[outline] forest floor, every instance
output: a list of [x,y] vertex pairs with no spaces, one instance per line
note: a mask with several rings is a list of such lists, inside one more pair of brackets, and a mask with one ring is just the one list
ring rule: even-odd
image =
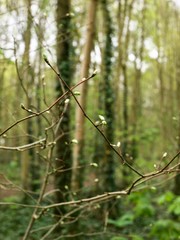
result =
[[9,180],[2,174],[0,172],[0,200],[2,200],[2,199],[14,196],[16,196],[20,195],[21,191],[18,187],[17,187]]
[[[13,197],[21,197],[25,191],[20,187],[13,182],[8,179],[4,174],[0,173],[0,201],[4,199],[10,198]],[[51,178],[47,186],[46,190],[46,194],[51,192],[54,188],[53,182],[53,178],[52,180]]]

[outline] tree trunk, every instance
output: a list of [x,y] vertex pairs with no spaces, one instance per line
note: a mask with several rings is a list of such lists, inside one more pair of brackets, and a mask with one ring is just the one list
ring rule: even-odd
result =
[[[85,118],[80,108],[78,107],[77,106],[76,112],[76,116],[75,121],[76,125],[75,130],[75,138],[78,142],[78,144],[74,145],[73,154],[73,166],[72,164],[73,169],[71,183],[72,189],[73,191],[77,191],[82,184],[83,178],[83,171],[78,171],[78,168],[79,164],[83,162],[83,149],[85,138]],[[93,46],[94,37],[95,31],[95,20],[96,14],[97,0],[90,0],[90,2],[88,8],[87,25],[86,38],[83,55],[80,78],[84,78],[88,77],[91,58],[91,53]],[[88,87],[87,83],[81,84],[80,91],[81,96],[80,94],[79,102],[84,110],[85,108],[86,110],[86,102]]]
[[[128,105],[129,93],[129,86],[127,72],[127,67],[128,53],[128,49],[130,37],[130,32],[129,27],[131,19],[133,4],[134,4],[134,0],[132,0],[128,7],[128,21],[126,30],[126,34],[124,43],[124,47],[125,51],[123,52],[122,67],[121,65],[122,70],[123,80],[123,98],[122,105],[123,111],[122,115],[123,119],[123,129],[122,127],[123,133],[123,139],[124,137],[122,144],[122,154],[125,158],[128,153],[129,143],[128,144],[129,126],[129,109]],[[123,177],[121,187],[123,188],[127,186],[128,184],[126,176],[129,175],[129,169],[124,167],[122,170],[122,173]]]
[[[22,87],[26,96],[26,105],[27,109],[31,109],[32,88],[33,84],[32,85],[33,79],[33,73],[30,69],[30,53],[31,35],[32,21],[31,8],[31,4],[32,4],[31,0],[27,0],[26,2],[27,6],[27,26],[24,35],[25,48],[23,56],[23,65],[21,69],[24,74],[22,77],[21,87]],[[21,170],[22,176],[22,184],[24,189],[28,189],[30,188],[33,190],[35,190],[33,186],[33,182],[34,178],[33,174],[33,165],[34,155],[34,151],[35,150],[31,149],[28,151],[26,151],[22,153],[22,162],[21,160],[22,168],[22,172]],[[31,119],[27,120],[24,124],[26,131],[26,142],[29,144],[33,142],[32,136],[33,130],[32,121]],[[31,89],[29,92],[29,88]]]
[[[176,61],[176,76],[177,92],[177,111],[178,115],[177,117],[179,120],[178,128],[177,141],[177,147],[179,152],[180,148],[180,77],[179,79],[180,73],[180,45],[178,41],[178,43],[179,45],[177,49],[178,49],[178,55]],[[177,174],[175,178],[174,190],[173,191],[176,195],[180,195],[180,174],[178,171]],[[180,157],[177,158],[180,160]],[[180,167],[179,165],[179,169],[180,171]]]
[[130,36],[129,23],[130,25],[132,11],[134,0],[132,0],[128,7],[128,21],[126,30],[126,34],[124,43],[124,47],[125,51],[123,53],[123,58],[121,64],[122,64],[121,69],[122,67],[123,83],[123,101],[122,105],[123,111],[122,118],[123,116],[123,134],[124,140],[122,146],[122,153],[123,155],[127,154],[128,150],[128,138],[129,124],[129,120],[128,101],[128,85],[127,68],[128,50],[128,48]]
[[[102,71],[102,76],[104,88],[104,116],[107,123],[107,126],[105,130],[107,138],[108,138],[111,143],[113,143],[114,139],[114,101],[115,101],[113,88],[112,85],[112,50],[113,52],[112,45],[112,32],[113,34],[112,26],[112,22],[109,10],[108,9],[107,1],[106,0],[102,0],[102,4],[103,16],[105,30],[104,35],[105,33],[105,39],[104,52],[102,58]],[[99,164],[101,164],[103,173],[104,173],[103,180],[103,191],[107,192],[110,191],[114,191],[115,189],[115,168],[114,163],[113,154],[111,150],[107,144],[105,142],[105,149],[104,153],[103,162]]]
[[115,108],[118,109],[118,110],[115,117],[116,122],[115,124],[121,131],[122,127],[122,110],[121,112],[122,107],[122,103],[121,98],[122,100],[121,91],[121,80],[122,74],[123,56],[123,49],[124,51],[123,44],[123,33],[125,25],[125,18],[127,10],[127,2],[126,0],[124,5],[123,5],[121,0],[120,0],[118,4],[118,12],[117,16],[118,26],[118,44],[117,49],[118,53],[116,69],[116,76],[114,80],[115,92],[116,100],[115,104]]
[[[38,40],[38,48],[39,50],[37,54],[37,66],[33,66],[36,67],[37,67],[37,78],[35,84],[36,90],[35,88],[36,93],[36,97],[37,111],[39,112],[41,111],[42,97],[42,77],[43,63],[42,65],[43,59],[43,47],[42,49],[44,37],[45,25],[44,16],[41,15],[38,23],[36,26],[36,33]],[[39,189],[40,187],[40,164],[41,158],[40,154],[36,154],[35,156],[34,163],[34,178],[38,180],[33,184],[35,185],[35,189]],[[43,128],[42,127],[42,119],[41,117],[37,117],[36,120],[36,129],[38,138],[40,138],[42,135]],[[44,8],[44,4],[41,2],[39,2],[39,7],[43,12]]]
[[[61,170],[65,169],[70,168],[72,164],[71,151],[69,143],[70,143],[70,105],[62,104],[58,106],[57,113],[58,117],[57,118],[58,122],[56,132],[56,169],[57,171],[55,175],[55,187],[60,190],[56,194],[56,201],[61,202],[66,200],[64,194],[66,186],[70,187],[71,177],[71,171],[67,171],[59,173],[58,170],[61,169]],[[70,0],[57,0],[57,10],[56,14],[57,30],[57,62],[58,70],[63,78],[69,87],[71,82],[72,76],[72,66],[71,68],[72,63],[70,59],[72,47],[71,42],[72,42],[70,32],[70,25],[71,21],[70,14],[70,4],[71,6]],[[61,82],[57,78],[57,85],[56,87],[57,97],[61,96],[64,90]],[[63,116],[61,115],[63,111]]]
[[156,2],[156,8],[157,6],[156,13],[157,11],[156,18],[156,28],[157,34],[156,32],[157,44],[157,50],[158,54],[157,61],[157,67],[159,86],[159,97],[160,95],[159,103],[160,123],[161,133],[163,137],[162,148],[162,152],[165,151],[166,151],[167,145],[167,138],[168,140],[167,131],[167,116],[166,111],[165,92],[165,85],[164,66],[164,62],[165,54],[163,50],[163,38],[165,38],[165,36],[163,36],[162,29],[162,22],[160,18],[161,14],[161,10],[158,2]]
[[[133,95],[132,102],[132,114],[131,118],[132,126],[132,134],[133,138],[131,146],[131,155],[134,160],[138,157],[139,153],[138,148],[138,142],[137,138],[138,132],[138,125],[141,114],[142,104],[141,82],[142,72],[143,53],[144,51],[144,41],[145,35],[144,37],[145,31],[145,18],[146,4],[146,0],[144,0],[143,5],[141,22],[140,23],[141,27],[140,32],[141,30],[140,42],[141,44],[139,50],[136,50],[135,48],[135,52],[136,58],[134,62],[135,68],[135,76],[132,94]],[[141,60],[140,61],[140,66],[137,66],[137,59]],[[137,43],[134,43],[134,46],[137,46]],[[137,37],[136,40],[138,39]]]

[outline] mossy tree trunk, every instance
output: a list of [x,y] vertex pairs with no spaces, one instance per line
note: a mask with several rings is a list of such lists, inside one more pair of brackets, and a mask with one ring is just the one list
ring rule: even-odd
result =
[[[71,171],[58,172],[59,169],[64,170],[71,167],[72,163],[72,159],[70,145],[70,105],[68,104],[62,103],[58,105],[57,114],[58,128],[56,130],[56,166],[55,183],[55,187],[60,190],[56,192],[56,201],[61,202],[67,200],[64,194],[67,187],[70,187],[71,177]],[[70,12],[71,4],[70,0],[57,0],[56,18],[57,28],[57,46],[56,50],[57,54],[57,63],[58,69],[64,81],[70,86],[72,77],[72,64],[71,55],[72,47],[71,42],[72,44],[71,33],[71,19]],[[64,87],[60,79],[57,79],[56,89],[57,97],[61,96],[64,91]]]
[[[109,8],[106,0],[101,0],[103,14],[104,30],[104,38],[105,42],[104,47],[104,51],[102,57],[102,83],[104,87],[104,92],[99,93],[104,95],[104,116],[107,123],[107,125],[105,128],[105,133],[110,142],[113,143],[114,139],[114,129],[115,125],[114,120],[114,105],[115,107],[114,90],[112,84],[113,83],[112,78],[113,80],[112,73],[112,63],[113,51],[112,36],[113,32],[112,25],[112,21]],[[102,184],[102,191],[106,192],[115,190],[115,168],[113,152],[112,152],[107,143],[105,143],[104,152],[101,165],[101,172],[103,169]]]

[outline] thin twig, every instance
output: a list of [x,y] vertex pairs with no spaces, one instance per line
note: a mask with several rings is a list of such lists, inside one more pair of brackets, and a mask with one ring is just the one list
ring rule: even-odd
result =
[[[167,169],[172,162],[180,155],[180,151],[168,162],[169,163],[164,166],[166,167],[164,167],[158,171],[157,172],[153,172],[146,174],[139,178],[134,181],[128,190],[128,194],[130,194],[132,190],[136,185],[137,183],[141,182],[142,178],[145,181],[147,181],[148,178],[148,180],[155,177],[156,177],[165,173],[165,172],[169,172],[168,173],[172,170],[169,169],[168,171]],[[174,167],[171,168],[174,169]]]
[[[137,170],[129,164],[126,160],[112,145],[106,136],[98,127],[91,119],[87,114],[79,102],[75,95],[71,89],[63,79],[61,76],[61,74],[57,72],[53,66],[50,63],[47,58],[44,58],[45,61],[48,65],[54,72],[63,83],[66,87],[68,90],[72,95],[77,104],[81,110],[85,118],[89,119],[88,120],[97,130],[108,144],[111,149],[117,154],[122,161],[122,163],[129,167],[130,169],[138,175],[142,177],[144,176]],[[97,74],[94,73],[89,77],[92,78]]]
[[20,146],[16,146],[12,147],[8,146],[10,147],[4,146],[0,146],[0,150],[13,150],[20,151],[24,151],[28,149],[40,146],[40,147],[44,146],[45,140],[47,139],[43,138],[45,139],[42,139],[38,141],[28,144]]
[[127,190],[119,191],[109,192],[95,196],[88,198],[81,199],[73,201],[62,202],[60,203],[56,203],[44,206],[38,205],[32,205],[24,204],[13,202],[0,202],[0,205],[15,205],[30,208],[34,208],[41,209],[45,210],[62,206],[71,206],[75,207],[78,205],[80,205],[88,203],[97,203],[105,201],[115,197],[127,195],[131,193],[133,188],[137,186],[150,180],[150,179],[158,177],[168,173],[169,174],[174,173],[179,171],[179,169],[175,170],[174,168],[179,166],[179,163],[171,168],[162,172],[161,171],[161,170],[157,172],[153,172],[146,175],[143,178],[141,177],[135,180],[132,184]]
[[47,161],[46,169],[46,173],[44,179],[39,196],[37,203],[37,205],[34,210],[33,212],[30,220],[24,235],[22,239],[23,240],[27,240],[29,236],[31,230],[37,217],[39,206],[40,205],[43,198],[49,177],[49,174],[48,174],[50,170],[51,164],[52,155],[54,147],[54,146],[53,144],[49,150],[48,155],[48,160],[50,161]]
[[[45,109],[40,112],[34,113],[30,115],[20,119],[15,122],[7,128],[2,132],[1,131],[0,136],[4,135],[7,132],[15,126],[22,122],[23,122],[31,118],[39,116],[46,112],[50,111],[57,103],[67,95],[69,94],[69,91],[66,91],[66,92],[54,101],[49,107]],[[80,85],[92,78],[92,76],[89,77],[85,79],[84,79],[71,88],[71,91]]]

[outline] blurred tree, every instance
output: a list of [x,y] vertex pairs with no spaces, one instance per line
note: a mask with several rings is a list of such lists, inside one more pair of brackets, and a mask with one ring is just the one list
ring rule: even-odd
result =
[[[132,135],[131,152],[131,156],[133,159],[137,159],[139,154],[138,151],[138,126],[140,122],[139,122],[142,112],[142,83],[141,85],[142,72],[143,62],[145,33],[146,17],[146,0],[144,0],[142,4],[142,8],[141,15],[138,25],[140,25],[140,26],[137,32],[135,32],[134,42],[133,45],[135,58],[134,63],[135,72],[134,81],[132,88],[132,106],[131,115]],[[138,32],[140,36],[139,38],[138,36]],[[139,49],[137,49],[138,47],[139,45]]]
[[124,36],[125,20],[127,12],[127,7],[128,1],[125,1],[123,4],[123,1],[118,1],[117,16],[117,23],[118,21],[117,28],[117,32],[118,46],[116,47],[117,49],[117,62],[115,71],[116,75],[114,80],[115,90],[116,101],[115,104],[116,109],[118,110],[115,117],[116,121],[116,125],[121,131],[122,129],[122,100],[121,92],[122,88],[122,75],[123,55],[124,50],[125,52],[124,45]]
[[[117,123],[119,127],[119,125],[118,121],[120,121],[122,127],[121,131],[123,136],[122,147],[122,154],[125,155],[128,151],[128,142],[129,120],[129,107],[128,100],[129,102],[128,93],[129,89],[127,71],[127,67],[128,55],[130,39],[130,30],[129,28],[132,16],[132,12],[134,1],[134,0],[131,1],[124,1],[124,3],[123,4],[120,0],[118,7],[118,15],[119,21],[118,28],[118,62],[117,73],[117,77],[120,86],[121,83],[122,89],[122,98],[120,97],[120,93],[117,93],[117,100],[121,102],[122,116],[121,115],[119,116],[123,119],[118,119]],[[120,107],[119,103],[117,103],[118,107]]]
[[[32,2],[31,0],[27,0],[26,2],[25,0],[27,17],[26,24],[26,28],[23,34],[23,38],[25,46],[23,55],[22,60],[23,65],[20,69],[20,73],[19,77],[20,83],[26,97],[26,106],[24,106],[28,109],[32,109],[32,96],[33,98],[32,90],[34,82],[34,74],[33,69],[30,63],[30,50],[32,34],[32,15],[31,10]],[[22,155],[22,184],[24,189],[29,189],[29,187],[32,191],[36,191],[38,187],[37,184],[38,179],[36,178],[37,176],[36,172],[38,169],[35,162],[35,153],[33,148],[32,148],[27,151],[25,151]],[[28,144],[30,144],[34,141],[33,134],[33,123],[31,119],[30,119],[25,123],[26,135],[26,140]]]
[[[44,63],[43,56],[43,43],[45,36],[46,17],[45,12],[48,5],[48,1],[44,0],[38,2],[38,7],[40,10],[38,21],[34,24],[36,26],[34,26],[38,42],[38,50],[36,54],[36,60],[34,64],[34,69],[37,69],[37,73],[35,76],[35,92],[36,100],[35,98],[36,104],[36,108],[39,113],[41,111],[43,94],[42,95],[43,76],[44,66],[43,61]],[[36,152],[34,161],[34,165],[35,173],[34,177],[36,180],[35,184],[38,189],[40,185],[40,166],[39,164],[41,160],[40,152]],[[40,139],[42,137],[43,127],[42,118],[36,118],[36,123],[34,127],[34,128],[37,133],[37,137]]]
[[[123,89],[122,108],[122,116],[123,120],[122,129],[123,134],[122,149],[122,154],[125,158],[129,153],[128,154],[129,148],[129,138],[128,140],[129,134],[129,93],[130,87],[128,79],[128,72],[127,74],[128,68],[127,64],[128,62],[128,54],[130,39],[130,33],[131,35],[130,28],[130,24],[132,16],[132,12],[133,8],[134,0],[131,1],[127,3],[129,4],[124,8],[124,15],[127,16],[123,19],[127,19],[127,24],[126,24],[124,40],[123,45],[124,46],[123,50],[121,64],[122,74],[123,82],[122,80]],[[122,172],[122,179],[121,186],[122,188],[128,185],[128,179],[129,178],[125,177],[129,175],[129,169],[123,167]]]
[[[72,159],[70,145],[70,107],[69,103],[64,103],[60,102],[58,106],[57,118],[56,143],[56,166],[55,183],[55,187],[60,190],[56,192],[56,201],[61,202],[65,200],[64,194],[66,186],[70,187],[71,177],[71,171],[59,172],[59,170],[70,168],[72,165]],[[72,48],[71,17],[71,0],[57,0],[56,5],[57,5],[56,12],[57,36],[56,40],[57,64],[60,74],[69,87],[70,86],[72,78],[73,71],[72,66],[73,65],[71,56],[72,52]],[[65,89],[62,82],[58,78],[56,87],[57,97],[61,96]]]
[[[161,21],[162,11],[164,9],[161,4],[157,2],[156,5],[156,13],[157,11],[156,18],[156,36],[156,40],[158,56],[157,59],[157,72],[159,84],[159,98],[160,96],[159,103],[159,108],[160,116],[159,116],[161,120],[160,122],[161,132],[165,141],[163,141],[163,150],[165,150],[166,146],[165,139],[167,139],[167,137],[166,132],[167,134],[166,123],[167,118],[166,115],[166,104],[165,87],[166,83],[165,82],[165,77],[164,72],[165,74],[164,67],[164,63],[165,55],[163,37],[165,37],[163,33],[163,22]],[[162,7],[160,10],[160,6]]]
[[[99,94],[104,96],[104,107],[103,105],[105,121],[108,123],[104,130],[108,139],[112,144],[114,141],[114,132],[115,128],[114,117],[114,103],[115,101],[113,88],[112,83],[112,65],[113,49],[112,38],[113,36],[112,21],[109,9],[108,2],[105,0],[101,0],[103,16],[104,28],[104,42],[102,58],[102,80],[101,84],[103,85],[103,91]],[[107,143],[105,143],[104,153],[100,163],[102,183],[102,191],[111,191],[115,190],[115,168],[113,152],[112,152]]]
[[[174,47],[175,54],[174,52],[175,59],[176,73],[175,71],[176,87],[175,97],[177,98],[177,118],[178,122],[176,136],[177,142],[177,146],[178,152],[180,149],[180,76],[180,37],[179,33],[180,25],[180,15],[178,11],[176,9],[175,11],[175,15],[176,31],[175,48]],[[177,174],[175,178],[174,192],[176,195],[180,195],[180,174],[178,171]],[[178,157],[178,160],[180,160],[180,157]],[[178,169],[180,170],[180,165]]]
[[[78,144],[74,145],[73,152],[73,170],[71,183],[72,189],[73,191],[77,191],[82,184],[83,182],[83,171],[78,171],[78,166],[82,163],[84,163],[84,158],[83,151],[85,139],[85,118],[80,108],[78,107],[77,106],[76,112],[75,125],[76,123],[75,130],[75,138],[78,142]],[[93,46],[94,39],[95,33],[95,20],[96,18],[97,0],[90,0],[89,3],[87,10],[87,17],[85,41],[83,52],[83,56],[81,68],[80,79],[82,79],[88,77],[91,60],[91,53]],[[80,95],[79,102],[84,110],[86,109],[86,104],[88,87],[88,83],[85,83],[80,86]]]
[[4,65],[4,63],[1,67],[0,72],[0,87],[1,85],[0,90],[0,130],[2,127],[2,122],[3,108],[2,100],[3,98],[4,81],[5,78],[4,77],[6,69]]

